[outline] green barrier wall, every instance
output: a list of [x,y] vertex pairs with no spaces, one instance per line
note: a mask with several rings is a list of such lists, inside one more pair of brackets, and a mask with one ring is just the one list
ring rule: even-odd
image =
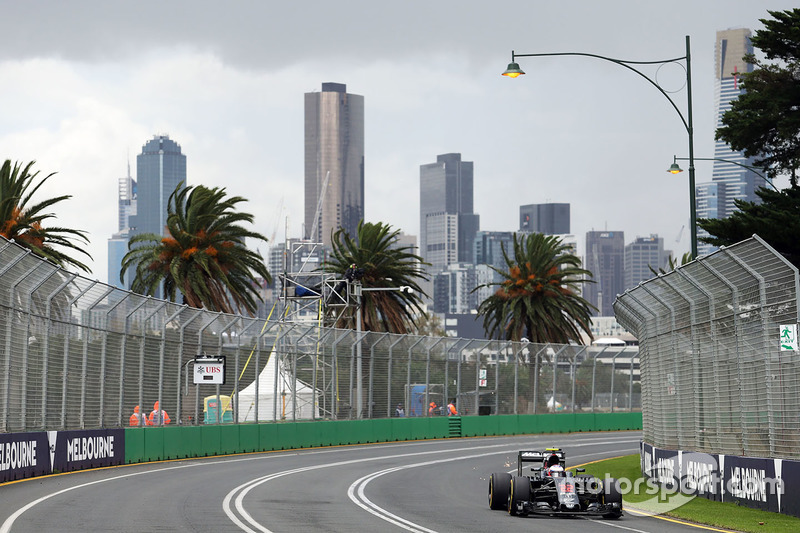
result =
[[398,441],[466,437],[578,432],[587,431],[642,430],[642,413],[581,413],[415,418],[303,422],[280,422],[276,423],[126,428],[125,437],[126,464],[160,460],[220,455],[260,451],[270,451],[329,446]]

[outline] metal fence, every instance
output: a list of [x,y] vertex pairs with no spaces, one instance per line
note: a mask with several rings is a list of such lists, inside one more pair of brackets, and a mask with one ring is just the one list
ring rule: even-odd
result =
[[[454,399],[460,414],[503,414],[549,412],[639,410],[638,348],[549,345],[376,333],[327,328],[310,323],[265,320],[205,311],[127,292],[58,268],[4,239],[0,241],[0,432],[117,427],[127,425],[135,404],[146,414],[157,400],[174,423],[190,424],[394,416],[397,405],[401,403],[406,416],[439,416],[443,405]],[[224,385],[194,384],[193,368],[196,356],[226,356]]]
[[781,349],[779,326],[798,324],[798,270],[761,239],[755,236],[643,283],[619,296],[614,306],[618,321],[639,338],[642,376],[644,440],[656,447],[771,458],[800,458],[800,353]]

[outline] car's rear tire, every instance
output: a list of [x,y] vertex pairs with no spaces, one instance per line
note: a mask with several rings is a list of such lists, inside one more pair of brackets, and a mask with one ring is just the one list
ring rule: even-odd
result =
[[488,497],[490,510],[502,510],[507,508],[511,481],[512,477],[511,474],[503,472],[504,473],[492,473],[490,477]]
[[604,514],[603,517],[609,519],[616,519],[620,517],[622,513],[622,496],[618,488],[617,480],[613,478],[607,478],[603,483],[603,504],[608,505],[614,503],[620,504],[618,510]]
[[528,502],[530,501],[530,478],[526,477],[514,476],[511,480],[511,486],[508,501],[508,513],[513,516],[517,514],[517,508],[519,503]]

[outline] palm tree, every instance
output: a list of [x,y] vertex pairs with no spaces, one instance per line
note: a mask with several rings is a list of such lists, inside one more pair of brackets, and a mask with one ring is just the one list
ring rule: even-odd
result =
[[591,339],[590,317],[593,306],[579,295],[578,288],[587,281],[584,276],[592,273],[581,268],[581,260],[570,252],[570,247],[561,243],[559,237],[533,233],[526,236],[514,236],[512,257],[502,248],[508,272],[492,267],[502,277],[504,281],[488,283],[480,287],[498,286],[497,291],[478,306],[478,315],[484,317],[484,329],[491,338],[500,337],[508,340],[519,341],[524,338],[535,343],[583,343],[581,332],[586,333]]
[[[361,302],[363,331],[383,331],[397,333],[407,333],[414,323],[414,311],[422,313],[421,289],[416,281],[428,278],[421,267],[425,264],[422,258],[413,253],[413,246],[397,246],[399,230],[392,230],[390,225],[379,223],[366,223],[362,220],[358,226],[355,238],[341,228],[332,235],[332,256],[324,264],[323,269],[343,277],[351,277],[356,271],[364,289],[390,289],[363,292]],[[355,310],[349,308],[339,319],[336,326],[355,328]],[[409,287],[412,291],[402,291],[400,287]]]
[[0,235],[30,250],[37,255],[61,267],[71,265],[90,274],[91,269],[81,261],[56,248],[57,247],[75,250],[91,259],[91,255],[83,249],[83,245],[89,242],[85,231],[54,226],[46,227],[45,222],[49,219],[56,218],[54,214],[46,211],[52,206],[72,196],[64,195],[52,198],[36,203],[32,203],[32,197],[38,190],[55,172],[37,180],[39,171],[31,173],[35,160],[23,165],[17,161],[12,167],[11,160],[5,160],[0,170]]
[[184,187],[181,182],[170,196],[168,206],[167,235],[141,234],[133,236],[129,242],[129,250],[123,259],[120,275],[121,281],[130,267],[136,269],[131,290],[144,294],[154,295],[163,282],[166,297],[173,302],[178,291],[182,294],[184,303],[190,306],[229,313],[247,311],[252,317],[261,298],[257,290],[256,274],[270,284],[271,277],[260,255],[246,247],[245,238],[268,241],[263,235],[244,228],[241,223],[252,223],[253,215],[234,211],[235,205],[246,200],[240,196],[226,197],[225,188]]

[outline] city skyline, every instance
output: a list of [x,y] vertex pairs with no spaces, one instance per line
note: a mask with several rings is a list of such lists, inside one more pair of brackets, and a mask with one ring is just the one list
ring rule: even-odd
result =
[[[685,34],[691,36],[696,155],[713,154],[715,36],[720,29],[746,27],[758,31],[768,9],[792,9],[791,2],[711,1],[699,6],[687,0],[652,6],[633,1],[575,2],[574,8],[501,1],[490,6],[476,2],[408,3],[386,6],[363,2],[346,13],[320,1],[310,6],[223,7],[203,0],[159,5],[159,17],[147,17],[149,2],[119,6],[87,1],[68,6],[44,1],[49,17],[41,18],[25,2],[10,5],[3,11],[7,29],[0,38],[0,74],[21,82],[0,87],[0,97],[9,104],[0,129],[4,157],[17,161],[36,160],[35,170],[57,173],[37,195],[73,194],[56,212],[59,225],[88,231],[94,278],[107,279],[107,241],[117,225],[117,182],[142,141],[161,131],[179,140],[190,161],[191,183],[223,187],[250,200],[242,207],[255,215],[255,230],[277,241],[300,236],[303,223],[303,95],[329,79],[344,83],[370,102],[365,117],[365,219],[385,222],[407,234],[419,235],[418,168],[436,154],[459,152],[475,163],[475,206],[483,231],[517,229],[520,204],[570,202],[573,233],[583,256],[583,233],[604,228],[620,229],[629,238],[657,233],[677,255],[689,249],[687,173],[675,176],[665,173],[673,155],[686,156],[686,133],[670,104],[646,82],[615,65],[585,58],[523,58],[519,63],[529,74],[514,81],[500,76],[512,53],[578,51],[631,60],[653,60],[683,55]],[[668,64],[657,72],[658,81],[684,107],[683,70]],[[697,162],[697,183],[710,181],[712,165]],[[522,21],[511,33],[506,29],[509,11]],[[367,17],[391,20],[386,28],[364,23]],[[213,24],[215,32],[198,31]]]

